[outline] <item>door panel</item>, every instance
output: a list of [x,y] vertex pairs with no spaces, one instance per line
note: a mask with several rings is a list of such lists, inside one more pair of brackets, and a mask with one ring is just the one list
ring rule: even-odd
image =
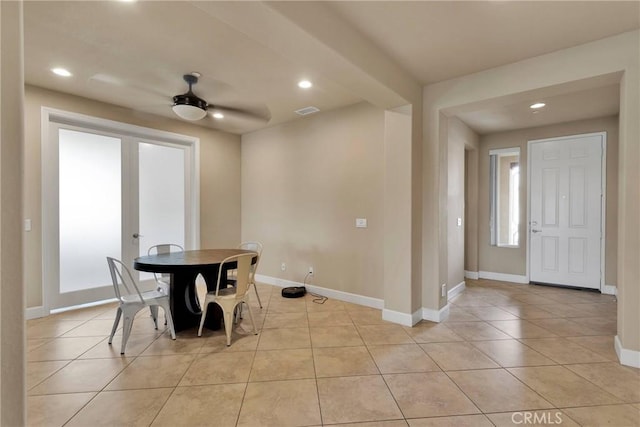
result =
[[543,182],[541,198],[543,207],[542,208],[544,215],[542,224],[546,227],[558,227],[559,223],[559,194],[558,169],[543,169]]
[[602,163],[604,134],[591,134],[556,139],[530,142],[530,281],[535,282],[557,284],[599,289],[601,280],[602,177]]
[[66,129],[59,129],[59,207],[59,286],[52,305],[56,307],[81,303],[94,296],[99,299],[111,298],[113,293],[110,275],[106,267],[106,256],[121,257],[122,202],[121,189],[121,157],[122,143],[120,138]]
[[[181,147],[148,143],[144,142],[138,142],[138,169],[139,173],[138,198],[139,213],[138,218],[139,226],[138,255],[146,255],[150,247],[159,244],[172,243],[185,247],[185,236],[186,212],[185,207],[186,193],[185,182],[186,170],[185,163],[186,157],[185,150]],[[153,274],[140,272],[140,280],[147,280],[153,278]]]

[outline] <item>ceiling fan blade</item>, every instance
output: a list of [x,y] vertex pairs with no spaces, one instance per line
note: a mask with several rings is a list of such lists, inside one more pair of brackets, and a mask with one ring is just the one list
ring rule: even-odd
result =
[[125,90],[131,92],[137,92],[142,97],[151,96],[167,98],[167,94],[151,86],[141,84],[136,81],[125,80],[113,75],[104,73],[94,75],[89,78],[89,81],[96,83],[109,85],[114,87],[114,90]]
[[271,118],[271,113],[267,106],[256,106],[247,108],[227,107],[214,105],[210,105],[208,109],[210,115],[220,111],[226,118],[235,119],[246,121],[251,121],[263,123],[268,123]]

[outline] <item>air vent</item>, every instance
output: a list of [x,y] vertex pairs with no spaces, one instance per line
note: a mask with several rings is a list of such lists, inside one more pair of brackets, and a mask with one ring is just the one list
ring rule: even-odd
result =
[[296,114],[303,116],[315,113],[319,111],[320,111],[317,107],[311,106],[310,106],[295,111]]

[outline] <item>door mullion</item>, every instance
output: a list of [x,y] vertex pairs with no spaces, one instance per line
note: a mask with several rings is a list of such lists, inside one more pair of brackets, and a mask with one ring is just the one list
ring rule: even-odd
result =
[[[123,137],[123,145],[122,160],[123,164],[122,185],[122,211],[123,215],[122,244],[122,250],[124,261],[127,265],[132,265],[133,259],[139,256],[139,252],[140,238],[133,238],[134,234],[140,234],[138,215],[139,210],[138,201],[139,176],[138,171],[138,144],[135,138],[127,136]],[[132,271],[133,275],[138,272]]]

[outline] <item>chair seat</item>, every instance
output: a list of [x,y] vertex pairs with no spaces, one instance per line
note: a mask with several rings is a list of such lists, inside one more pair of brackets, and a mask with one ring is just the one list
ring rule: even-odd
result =
[[223,288],[219,290],[217,298],[215,295],[215,292],[210,292],[209,291],[208,296],[213,299],[230,299],[235,298],[236,294],[236,288],[234,287],[230,287],[226,288]]
[[[157,290],[153,290],[140,293],[142,297],[145,301],[162,298],[166,298],[167,294]],[[122,295],[122,301],[126,303],[132,303],[141,302],[137,294],[132,295]]]

